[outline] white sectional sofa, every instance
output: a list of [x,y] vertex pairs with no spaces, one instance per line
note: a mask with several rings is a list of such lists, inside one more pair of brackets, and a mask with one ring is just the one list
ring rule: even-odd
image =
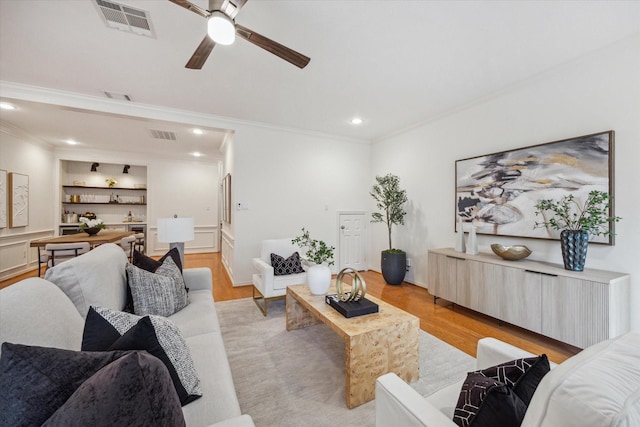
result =
[[[522,427],[542,426],[549,427],[577,427],[594,426],[625,427],[640,426],[640,332],[631,332],[616,338],[599,343],[582,351],[558,365],[551,364],[551,371],[545,375],[537,388],[529,405],[522,423]],[[376,385],[376,427],[456,426],[452,419],[463,381],[444,388],[425,398],[394,374],[387,374],[378,378]],[[485,338],[478,341],[477,358],[477,370],[483,369],[516,359],[537,356],[493,338]]]
[[[86,254],[49,269],[45,277],[57,282],[36,278],[29,278],[0,290],[0,342],[4,342],[76,350],[80,350],[84,325],[84,319],[90,304],[122,311],[126,298],[126,281],[125,266],[128,260],[121,248],[113,244],[100,246]],[[209,268],[184,269],[184,281],[189,290],[190,305],[169,317],[184,335],[200,380],[203,396],[182,408],[187,426],[249,427],[254,425],[250,415],[242,415],[237,398],[212,296],[212,277]]]

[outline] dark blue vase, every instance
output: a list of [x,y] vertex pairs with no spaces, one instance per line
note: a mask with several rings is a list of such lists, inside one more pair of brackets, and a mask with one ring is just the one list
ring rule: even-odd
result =
[[583,271],[586,259],[588,244],[588,234],[586,231],[578,230],[563,230],[560,236],[563,260],[565,269],[573,271]]

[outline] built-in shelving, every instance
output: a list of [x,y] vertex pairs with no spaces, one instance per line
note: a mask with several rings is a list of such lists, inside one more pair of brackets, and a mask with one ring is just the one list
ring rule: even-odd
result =
[[118,202],[62,202],[63,205],[111,205],[113,206],[122,205],[146,206],[146,203],[138,203]]
[[111,190],[124,190],[145,191],[145,193],[147,189],[146,187],[142,188],[120,187],[111,187],[89,186],[67,185],[63,185],[62,187],[64,188],[85,189],[90,189]]

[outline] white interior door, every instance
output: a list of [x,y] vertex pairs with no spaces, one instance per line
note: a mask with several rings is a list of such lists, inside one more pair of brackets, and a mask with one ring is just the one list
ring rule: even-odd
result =
[[365,213],[339,213],[339,261],[338,270],[349,267],[355,270],[361,271],[366,269],[366,259],[365,255],[366,243],[366,217]]

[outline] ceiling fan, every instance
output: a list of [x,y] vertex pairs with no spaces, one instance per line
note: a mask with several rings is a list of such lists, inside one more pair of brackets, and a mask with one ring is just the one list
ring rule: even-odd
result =
[[[209,56],[216,43],[211,35],[212,33],[218,44],[232,44],[236,35],[257,46],[262,48],[300,68],[304,68],[309,62],[310,58],[253,31],[241,25],[235,23],[236,16],[247,0],[209,0],[209,9],[207,10],[186,0],[168,0],[209,20],[208,25],[209,31],[185,66],[191,69],[201,69]],[[220,30],[228,32],[225,34],[216,33]]]

